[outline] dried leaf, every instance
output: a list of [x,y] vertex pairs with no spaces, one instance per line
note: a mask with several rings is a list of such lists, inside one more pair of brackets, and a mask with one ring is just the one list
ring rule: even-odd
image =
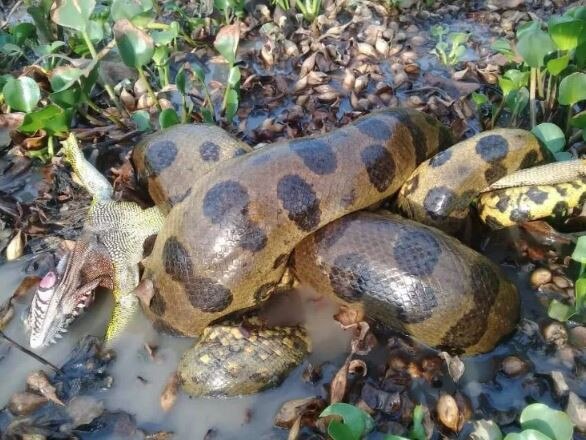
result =
[[26,415],[30,414],[43,405],[48,401],[45,397],[36,394],[25,392],[20,392],[12,395],[8,403],[8,407],[11,413],[15,415]]
[[19,230],[16,234],[11,240],[6,249],[6,257],[7,261],[12,261],[17,259],[21,257],[23,253],[24,245],[22,232]]
[[174,372],[169,378],[161,395],[160,400],[160,405],[164,412],[168,412],[174,405],[176,401],[178,393],[179,385],[179,376]]
[[6,326],[11,320],[14,316],[14,308],[10,300],[6,302],[0,307],[0,330],[3,330]]
[[446,352],[442,352],[440,355],[445,361],[450,375],[456,384],[458,382],[464,373],[465,369],[465,366],[461,359],[457,356],[451,356]]
[[288,440],[295,440],[298,438],[301,425],[301,416],[299,416],[295,421],[292,426],[289,432],[288,436]]
[[350,357],[348,357],[341,368],[339,370],[334,377],[331,383],[330,394],[330,403],[336,403],[342,401],[346,392],[347,380],[350,362]]
[[305,415],[311,415],[318,414],[325,406],[325,402],[321,399],[317,397],[307,397],[309,398],[289,400],[282,405],[274,418],[274,425],[283,428],[291,429],[297,419]]
[[27,386],[33,391],[39,392],[42,396],[56,404],[64,406],[64,404],[57,396],[55,387],[51,384],[47,376],[43,371],[39,370],[39,371],[33,373],[27,377],[26,382]]
[[440,422],[445,426],[455,432],[459,431],[458,430],[459,423],[459,411],[458,406],[455,399],[451,395],[447,394],[442,394],[437,403],[436,409]]

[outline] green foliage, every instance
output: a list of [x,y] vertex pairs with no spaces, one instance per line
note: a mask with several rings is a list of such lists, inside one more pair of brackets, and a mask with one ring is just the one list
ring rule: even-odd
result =
[[32,111],[37,105],[41,97],[39,88],[36,82],[31,78],[23,76],[16,79],[11,77],[6,83],[3,88],[3,92],[4,98],[7,104],[14,109],[19,111],[28,112]]
[[319,417],[333,416],[337,416],[341,418],[343,423],[337,420],[330,421],[328,428],[328,434],[334,440],[359,440],[374,428],[374,422],[369,414],[354,406],[346,403],[335,403],[325,408]]
[[[573,433],[573,425],[568,415],[561,411],[552,409],[541,403],[535,403],[525,407],[520,416],[519,421],[523,431],[521,432],[522,438],[543,438],[553,440],[571,440]],[[510,434],[505,437],[505,440],[509,440]],[[532,431],[524,435],[524,431]]]
[[[488,128],[494,127],[503,110],[507,110],[510,116],[508,124],[515,126],[523,123],[528,116],[531,127],[545,145],[552,150],[559,161],[569,158],[569,153],[562,150],[567,144],[566,140],[572,137],[576,128],[581,130],[586,137],[586,118],[579,116],[574,117],[572,106],[586,99],[586,74],[578,71],[586,61],[586,7],[577,7],[562,15],[551,18],[546,27],[541,23],[533,21],[522,26],[517,30],[516,53],[521,58],[516,58],[511,45],[500,39],[493,44],[493,49],[507,56],[510,61],[521,59],[522,63],[512,66],[497,80],[502,93],[501,101],[494,104],[481,104],[490,110],[491,118]],[[540,120],[548,124],[539,124]]]
[[89,26],[90,18],[95,6],[95,0],[55,0],[54,6],[51,12],[51,19],[58,25],[78,31],[82,32],[86,32]]
[[239,41],[239,25],[233,24],[222,28],[218,33],[214,42],[214,46],[219,53],[225,58],[229,65],[229,72],[222,105],[222,109],[228,121],[232,121],[238,108],[239,102],[239,92],[241,75],[239,69],[236,65],[236,53]]
[[447,33],[447,29],[439,24],[431,28],[431,33],[438,41],[432,53],[436,55],[445,66],[454,66],[461,61],[466,51],[466,44],[470,36],[466,33]]
[[571,319],[582,323],[586,323],[586,234],[578,238],[577,243],[572,255],[572,259],[580,264],[580,268],[579,275],[575,283],[575,300],[573,304],[566,304],[554,299],[550,303],[548,311],[548,315],[553,319],[564,322]]
[[385,436],[384,440],[426,440],[427,437],[425,431],[423,424],[424,413],[422,405],[416,405],[413,411],[413,423],[411,428],[409,432],[409,437],[405,437],[394,435],[389,435]]
[[296,0],[296,5],[297,9],[301,12],[304,18],[307,22],[312,23],[316,19],[320,12],[321,8],[321,0]]
[[[553,409],[542,403],[535,403],[527,406],[523,409],[519,418],[519,423],[521,427],[522,431],[507,434],[503,440],[571,440],[573,436],[573,431],[574,427],[569,417],[565,412]],[[495,432],[491,433],[500,439],[499,428],[495,426]]]
[[136,68],[138,70],[151,61],[154,53],[154,43],[152,37],[134,25],[128,19],[121,19],[115,23],[113,30],[116,43],[123,61],[127,66]]

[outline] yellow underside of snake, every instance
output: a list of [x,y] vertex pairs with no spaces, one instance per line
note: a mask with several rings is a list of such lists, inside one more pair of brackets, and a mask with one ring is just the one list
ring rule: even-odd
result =
[[[289,264],[298,280],[430,345],[470,353],[486,352],[515,327],[519,309],[516,289],[492,262],[435,228],[450,232],[457,231],[480,191],[512,172],[544,162],[544,155],[535,137],[524,130],[504,129],[483,133],[449,148],[449,136],[439,122],[415,110],[382,110],[324,135],[285,141],[254,150],[217,128],[203,125],[177,126],[149,138],[135,149],[133,158],[140,176],[156,203],[171,210],[146,262],[143,278],[151,279],[155,294],[144,309],[160,329],[196,337],[213,322],[232,313],[256,307],[272,293]],[[238,372],[246,372],[246,361],[260,367],[262,353],[275,352],[283,335],[275,332],[265,335],[215,331],[209,327],[200,342],[184,356],[180,370],[184,387],[195,394],[242,392],[246,387],[211,389],[205,384],[221,365],[233,365],[222,372],[220,383],[237,382]],[[369,213],[364,211],[399,192],[398,207],[416,223],[385,212]],[[304,335],[287,330],[289,346],[303,347]],[[234,341],[254,339],[250,344],[241,344],[241,350],[229,350]]]

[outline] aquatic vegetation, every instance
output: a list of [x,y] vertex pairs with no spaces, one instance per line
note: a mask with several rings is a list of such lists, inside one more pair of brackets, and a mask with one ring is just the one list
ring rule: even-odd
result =
[[572,255],[572,259],[580,264],[579,274],[575,284],[575,298],[573,304],[566,304],[554,299],[551,302],[548,311],[548,315],[552,318],[561,321],[574,320],[582,323],[586,323],[586,234],[578,238],[577,243]]
[[[490,126],[495,126],[504,108],[510,115],[510,125],[519,126],[526,115],[534,132],[559,160],[569,159],[569,154],[564,151],[567,139],[574,139],[576,129],[581,132],[581,136],[586,140],[586,116],[583,111],[576,113],[573,107],[578,103],[586,99],[586,74],[583,70],[586,66],[586,7],[578,7],[567,11],[564,15],[552,17],[547,24],[536,21],[531,21],[517,30],[515,48],[503,40],[498,40],[492,45],[493,49],[506,56],[509,61],[516,62],[499,77],[498,82],[502,95],[498,103],[490,106],[491,116]],[[488,97],[476,93],[473,97],[478,107],[489,104]]]
[[434,53],[445,66],[453,66],[459,63],[466,51],[466,44],[469,38],[468,34],[460,32],[448,33],[448,29],[441,25],[437,25],[431,28],[431,33],[438,41],[432,53]]
[[[180,114],[170,105],[162,105],[161,92],[171,86],[169,55],[178,49],[179,40],[190,42],[189,29],[182,27],[178,21],[163,23],[155,20],[155,8],[153,0],[142,0],[131,3],[115,0],[108,6],[89,0],[79,7],[73,0],[58,0],[51,9],[51,2],[42,2],[27,9],[36,23],[21,23],[0,34],[3,67],[12,68],[18,64],[35,62],[35,56],[39,56],[35,66],[40,76],[46,76],[50,87],[48,94],[42,87],[38,78],[26,72],[20,76],[4,75],[0,77],[1,100],[9,106],[8,110],[25,112],[24,120],[18,130],[26,136],[40,136],[44,143],[43,148],[27,151],[28,155],[46,160],[55,154],[55,137],[64,137],[78,117],[91,121],[95,120],[90,111],[107,118],[118,127],[136,126],[141,131],[152,129],[151,116],[146,108],[153,108],[161,128],[189,120],[194,110],[194,104],[188,98],[188,71],[194,74],[196,85],[200,87],[206,97],[199,110],[204,121],[213,122],[224,116],[230,122],[238,109],[240,72],[235,60],[239,29],[238,25],[221,27],[214,45],[229,65],[224,96],[219,109],[215,111],[206,83],[205,72],[200,65],[182,67],[174,80],[183,98],[183,105]],[[126,90],[131,83],[129,78],[117,84],[105,75],[105,58],[112,60],[114,49],[124,65],[137,72],[139,86],[146,91],[142,108],[137,109],[135,100]],[[227,22],[243,15],[243,2],[216,1],[215,7],[224,14]],[[98,88],[105,90],[107,99],[98,96]]]

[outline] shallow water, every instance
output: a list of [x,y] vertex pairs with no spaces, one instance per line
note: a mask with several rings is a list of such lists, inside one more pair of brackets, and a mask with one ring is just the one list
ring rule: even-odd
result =
[[[325,394],[323,384],[330,381],[337,367],[342,363],[348,348],[349,334],[344,332],[331,317],[336,310],[332,305],[305,294],[302,298],[308,330],[313,343],[313,352],[305,362],[290,375],[280,387],[249,397],[225,399],[195,399],[181,394],[174,408],[168,413],[164,413],[159,406],[160,393],[183,351],[190,346],[192,340],[157,334],[143,316],[139,316],[128,331],[114,347],[118,356],[109,371],[114,379],[114,387],[96,394],[110,410],[120,409],[135,415],[139,426],[147,431],[166,430],[175,432],[179,439],[202,439],[210,429],[221,439],[252,438],[286,438],[287,432],[273,427],[273,417],[283,402],[292,399]],[[549,373],[555,369],[563,372],[572,390],[583,397],[586,393],[586,384],[574,376],[575,367],[560,359],[557,352],[527,334],[537,330],[534,321],[525,321],[520,325],[530,331],[519,332],[489,354],[465,359],[466,370],[457,387],[470,398],[476,418],[493,418],[510,423],[524,406],[536,400],[557,407],[556,400],[553,396]],[[101,335],[106,324],[111,306],[111,297],[105,293],[100,295],[87,314],[75,323],[61,343],[37,352],[58,366],[63,363],[77,339],[86,334]],[[22,390],[27,375],[41,366],[36,361],[13,348],[0,363],[0,372],[4,380],[0,381],[0,401],[5,402],[13,392]],[[521,292],[524,318],[537,319],[543,316],[543,310],[528,285],[526,272],[513,267],[504,267],[510,278],[515,280]],[[0,301],[6,301],[24,275],[25,262],[16,262],[0,266],[0,278],[4,281]],[[510,354],[516,354],[532,363],[532,371],[517,378],[510,378],[499,372],[500,360]],[[7,334],[26,346],[27,338],[22,320],[26,311],[25,305],[30,299],[30,294],[18,307],[17,314],[6,330]],[[302,374],[309,361],[314,365],[330,362],[321,382],[313,385],[302,380]],[[424,402],[426,393],[437,394],[441,389],[416,389],[423,384],[415,385],[414,391]],[[149,358],[144,347],[145,342],[157,347],[154,360]],[[497,262],[503,257],[503,248],[491,249],[490,254]],[[443,388],[453,389],[453,385],[446,379]]]
[[[135,415],[139,426],[149,431],[166,430],[175,432],[178,439],[203,438],[208,430],[213,429],[221,439],[252,438],[286,438],[286,432],[272,427],[272,419],[281,404],[287,400],[322,394],[321,385],[307,383],[300,379],[304,368],[310,362],[317,365],[327,361],[340,361],[347,349],[349,337],[331,318],[335,311],[332,305],[321,301],[317,302],[306,296],[304,300],[308,329],[313,345],[313,352],[306,361],[289,376],[282,386],[251,397],[224,399],[195,399],[181,394],[174,408],[168,413],[164,413],[159,406],[159,397],[169,376],[173,371],[183,351],[193,342],[186,338],[177,338],[156,333],[144,317],[139,316],[128,331],[114,346],[117,356],[109,371],[114,379],[113,387],[96,395],[106,403],[106,407],[111,410],[120,409]],[[58,367],[64,362],[77,340],[84,335],[101,335],[106,325],[112,303],[110,296],[105,293],[97,298],[96,302],[85,315],[73,324],[69,331],[59,343],[36,352]],[[35,360],[13,348],[0,363],[0,373],[4,379],[0,383],[0,402],[5,403],[12,393],[23,390],[26,376],[43,366]],[[24,262],[0,265],[0,277],[3,281],[0,303],[9,298],[23,276]],[[30,301],[30,295],[19,306],[16,316],[6,330],[6,334],[28,348],[27,336],[22,320],[26,314],[25,302]],[[154,360],[150,359],[144,348],[145,343],[158,346]]]

